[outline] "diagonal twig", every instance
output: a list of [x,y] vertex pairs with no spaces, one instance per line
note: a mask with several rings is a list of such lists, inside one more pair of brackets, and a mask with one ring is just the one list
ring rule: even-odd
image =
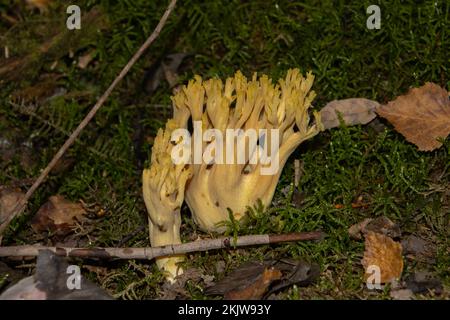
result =
[[78,126],[73,132],[46,167],[41,173],[22,199],[18,202],[4,221],[0,222],[0,239],[1,241],[1,236],[11,221],[23,211],[28,201],[37,189],[44,181],[50,172],[67,150],[73,143],[104,103],[118,83],[121,81],[144,52],[155,40],[159,35],[167,21],[176,4],[176,0],[171,0],[171,1],[155,29],[152,33],[124,67],[108,88]]
[[85,248],[33,246],[34,245],[0,247],[0,257],[38,256],[40,250],[50,250],[61,256],[69,257],[88,258],[96,258],[137,259],[145,259],[150,260],[158,257],[181,254],[227,248],[226,249],[239,247],[270,244],[296,241],[319,240],[323,238],[324,234],[318,230],[313,232],[302,232],[272,235],[265,234],[261,235],[254,235],[240,236],[235,239],[232,237],[222,237],[215,239],[200,240],[182,244],[161,246],[157,247],[132,248]]

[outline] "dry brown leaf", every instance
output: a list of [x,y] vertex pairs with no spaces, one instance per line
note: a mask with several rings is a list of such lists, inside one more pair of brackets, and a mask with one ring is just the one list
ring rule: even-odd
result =
[[64,232],[70,230],[70,227],[74,225],[75,219],[80,220],[86,212],[80,203],[74,203],[65,199],[63,196],[57,195],[50,197],[49,201],[44,204],[39,210],[32,221],[32,228],[37,232],[50,230]]
[[436,139],[441,138],[445,139],[450,133],[450,106],[449,95],[447,91],[436,84],[427,82],[423,87],[411,89],[406,95],[400,96],[386,105],[377,108],[376,112],[394,125],[395,129],[399,132],[410,142],[416,145],[422,151],[431,151],[439,147],[443,144]]
[[[389,237],[379,233],[368,231],[365,236],[365,249],[364,256],[362,260],[362,263],[366,271],[371,266],[376,266],[380,269],[381,283],[388,283],[400,278],[402,273],[403,268],[402,247],[400,243],[394,241]],[[366,280],[371,274],[370,272],[366,272],[365,274]]]
[[340,125],[339,118],[339,113],[346,125],[351,126],[351,125],[366,124],[373,120],[376,116],[375,109],[379,107],[379,103],[375,101],[363,98],[350,98],[352,99],[335,100],[330,102],[320,111],[322,123],[326,129],[337,127]]
[[305,286],[313,282],[320,275],[320,267],[314,263],[309,263],[301,260],[287,259],[275,260],[266,260],[263,262],[248,262],[240,266],[218,282],[206,288],[205,294],[210,295],[222,295],[226,299],[265,299],[274,293],[292,285]]
[[7,219],[12,210],[18,202],[20,199],[24,197],[24,193],[19,190],[21,189],[14,189],[3,187],[0,186],[0,224]]
[[225,293],[224,298],[228,300],[257,300],[261,299],[266,292],[269,286],[272,282],[281,278],[282,274],[278,269],[272,268],[265,268],[261,275],[257,277],[255,281],[244,288],[239,290],[235,290]]

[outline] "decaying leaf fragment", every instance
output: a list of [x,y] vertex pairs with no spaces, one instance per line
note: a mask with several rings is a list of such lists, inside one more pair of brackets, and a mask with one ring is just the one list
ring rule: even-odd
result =
[[321,119],[325,129],[330,129],[340,126],[339,115],[347,126],[362,124],[366,124],[373,120],[376,116],[375,110],[379,105],[379,103],[375,101],[363,98],[349,98],[351,99],[335,100],[330,102],[320,111]]
[[403,268],[402,247],[400,243],[396,242],[389,237],[379,233],[368,231],[365,237],[365,249],[364,256],[362,260],[362,263],[366,271],[365,275],[366,279],[373,274],[373,267],[379,268],[380,274],[380,283],[388,283],[400,278],[402,273]]
[[263,262],[249,262],[237,268],[223,279],[206,289],[205,293],[209,295],[223,295],[225,299],[239,299],[243,300],[260,299],[264,299],[276,292],[295,284],[299,286],[304,286],[308,285],[316,279],[320,273],[320,269],[318,265],[314,263],[309,263],[301,260],[287,259],[281,260],[267,260]]
[[422,151],[431,151],[441,146],[443,144],[437,139],[441,138],[445,139],[450,133],[450,104],[449,95],[447,91],[436,84],[427,82],[423,87],[411,89],[406,95],[400,96],[387,104],[376,109],[376,112],[394,125],[395,129],[399,132],[410,142],[416,145]]
[[32,227],[36,232],[52,230],[53,231],[65,232],[73,225],[76,219],[80,219],[86,212],[80,203],[74,203],[59,195],[49,197],[49,201],[44,204],[38,211],[32,221]]
[[374,219],[370,218],[367,218],[360,222],[351,226],[348,230],[348,232],[351,238],[359,240],[362,238],[361,235],[364,235],[371,231],[382,234],[388,236],[392,238],[401,237],[401,231],[398,225],[386,217],[382,216]]
[[275,280],[280,279],[282,275],[280,271],[274,268],[265,268],[261,275],[257,279],[254,283],[251,284],[247,287],[241,290],[231,291],[224,295],[225,299],[234,300],[252,300],[261,299],[264,294],[271,283]]
[[24,193],[21,192],[20,189],[13,189],[0,186],[0,224],[2,224],[8,217],[16,205],[20,200],[20,199],[24,197]]
[[249,262],[238,268],[222,280],[207,289],[205,293],[212,295],[223,295],[225,299],[236,300],[246,300],[261,299],[264,295],[273,281],[280,279],[282,275],[281,271],[277,268],[267,263],[263,263]]

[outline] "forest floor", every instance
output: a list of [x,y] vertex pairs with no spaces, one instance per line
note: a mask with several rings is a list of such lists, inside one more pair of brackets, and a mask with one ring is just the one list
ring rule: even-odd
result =
[[[14,220],[4,237],[2,245],[29,244],[128,247],[149,246],[146,208],[141,195],[141,173],[150,152],[154,136],[169,116],[172,90],[164,79],[155,79],[155,69],[171,53],[189,53],[177,71],[181,85],[198,73],[204,78],[232,76],[238,69],[248,76],[265,73],[275,80],[283,76],[288,68],[297,67],[304,72],[311,70],[316,77],[313,89],[318,93],[313,105],[318,110],[334,99],[362,97],[384,103],[430,81],[450,90],[450,3],[445,1],[384,1],[381,5],[381,30],[370,30],[366,27],[368,0],[347,4],[343,1],[205,1],[181,0],[157,40],[133,68],[32,198],[24,215]],[[323,230],[328,236],[320,242],[306,242],[189,254],[185,265],[217,280],[246,261],[286,258],[299,258],[320,265],[319,278],[307,287],[292,286],[275,295],[279,299],[391,299],[389,284],[382,290],[368,290],[361,261],[365,242],[349,238],[348,228],[366,218],[384,216],[399,225],[403,239],[414,234],[428,243],[433,257],[423,260],[413,256],[406,257],[403,278],[426,270],[439,280],[445,289],[439,294],[426,292],[414,295],[419,299],[448,299],[450,280],[449,227],[450,199],[450,139],[434,152],[420,152],[383,120],[376,120],[369,125],[337,128],[322,133],[299,147],[285,166],[271,208],[261,209],[237,230],[238,235]],[[46,12],[31,10],[19,1],[3,0],[0,6],[0,186],[27,189],[92,106],[155,27],[166,7],[167,1],[117,1],[87,0],[78,2],[84,16],[81,30],[66,30],[66,1],[54,1]],[[84,273],[118,299],[156,299],[166,295],[163,276],[152,261],[102,261],[78,261]],[[50,233],[36,232],[29,226],[32,217],[51,195],[61,195],[74,202],[82,201],[90,210],[90,220],[63,237]],[[204,277],[186,280],[178,298],[204,299]],[[187,241],[210,236],[197,229],[187,208],[183,207],[182,240]],[[24,276],[33,273],[33,263],[2,260],[11,267],[19,268]],[[298,191],[293,192],[294,159],[300,159],[303,168]],[[0,291],[10,283],[0,273]],[[10,58],[3,55],[6,46]]]

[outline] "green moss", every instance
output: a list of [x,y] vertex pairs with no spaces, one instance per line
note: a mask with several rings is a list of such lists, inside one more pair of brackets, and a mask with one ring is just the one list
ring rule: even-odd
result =
[[[48,180],[35,194],[24,216],[14,221],[4,240],[4,244],[25,243],[30,239],[29,219],[50,195],[59,193],[75,201],[80,199],[103,209],[107,214],[95,219],[89,237],[91,245],[116,246],[127,236],[148,223],[140,189],[140,160],[136,156],[136,147],[149,154],[151,138],[164,123],[153,104],[170,105],[170,91],[165,83],[150,97],[142,91],[143,71],[166,53],[193,52],[194,56],[179,77],[184,81],[196,74],[206,77],[232,75],[238,68],[248,75],[256,71],[270,74],[275,80],[291,67],[300,67],[303,71],[312,70],[316,77],[314,89],[318,94],[315,105],[318,110],[329,100],[353,97],[363,97],[384,102],[430,80],[450,89],[448,73],[450,38],[448,34],[450,4],[442,1],[401,1],[380,2],[382,21],[380,30],[366,30],[366,8],[373,2],[311,1],[209,1],[181,0],[159,37],[122,82],[68,152],[73,164],[70,168],[51,175]],[[449,185],[450,144],[448,139],[441,149],[428,153],[420,152],[388,125],[381,133],[369,126],[333,129],[302,145],[292,157],[304,162],[304,172],[300,180],[301,206],[292,203],[293,161],[286,165],[275,196],[276,206],[266,209],[256,206],[245,224],[230,230],[230,234],[276,233],[322,229],[328,235],[324,241],[317,243],[308,242],[239,250],[192,254],[186,263],[220,277],[215,270],[216,261],[225,261],[227,271],[246,260],[280,256],[301,257],[321,264],[322,273],[318,282],[307,288],[292,288],[283,293],[285,298],[389,298],[386,292],[373,293],[363,288],[361,263],[363,243],[349,239],[347,232],[349,226],[365,218],[383,215],[400,224],[404,232],[415,233],[426,227],[438,249],[434,270],[448,287],[450,283],[448,248],[448,193],[443,192]],[[104,30],[96,32],[99,21],[84,23],[82,33],[64,32],[60,39],[53,34],[64,30],[65,2],[58,3],[45,15],[22,8],[23,21],[18,24],[16,33],[6,33],[11,26],[0,19],[0,43],[9,43],[11,52],[18,57],[26,56],[48,39],[54,41],[48,54],[33,56],[27,68],[31,76],[20,75],[15,81],[3,82],[0,92],[0,130],[20,129],[20,138],[32,140],[37,161],[26,171],[16,156],[0,172],[0,184],[37,175],[153,29],[165,9],[167,1],[120,1],[91,0],[79,2],[84,13],[97,6],[104,15]],[[122,298],[153,298],[159,295],[162,277],[152,263],[122,262],[108,265],[109,275],[105,277],[90,275],[111,292]],[[57,72],[66,75],[57,84],[70,94],[39,103],[32,116],[12,108],[9,103],[12,92],[38,83],[40,73]],[[123,246],[148,246],[147,229],[135,233]],[[200,234],[188,214],[183,216],[182,232],[186,242],[192,233]],[[75,58],[93,51],[96,60],[85,69],[77,68]],[[202,287],[188,282],[186,290],[194,298],[203,299]],[[12,0],[0,3],[0,13],[11,14]],[[366,207],[352,208],[351,204],[361,195]],[[136,133],[142,129],[144,143],[136,145]],[[67,48],[76,46],[75,57],[70,59]],[[53,71],[50,67],[57,58],[58,64]],[[414,266],[408,262],[408,270]]]

